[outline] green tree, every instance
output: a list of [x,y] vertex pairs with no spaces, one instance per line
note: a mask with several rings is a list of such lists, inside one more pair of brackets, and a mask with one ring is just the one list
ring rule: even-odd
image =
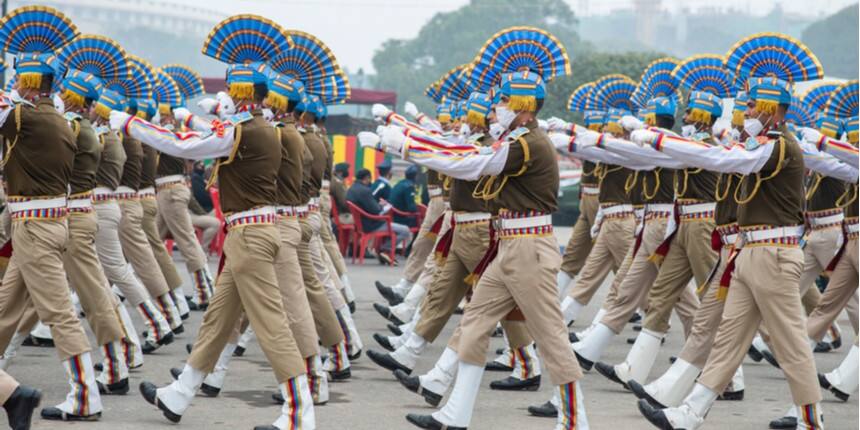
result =
[[812,24],[803,31],[802,40],[816,55],[823,64],[825,75],[848,79],[858,79],[858,51],[860,51],[860,40],[858,40],[858,4],[853,4],[830,16]]

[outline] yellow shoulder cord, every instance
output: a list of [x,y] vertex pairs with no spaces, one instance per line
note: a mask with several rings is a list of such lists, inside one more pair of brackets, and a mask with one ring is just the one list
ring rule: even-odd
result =
[[743,205],[749,203],[754,198],[758,191],[762,182],[769,180],[777,176],[782,170],[785,159],[785,151],[786,151],[784,139],[781,136],[778,142],[779,146],[778,160],[773,172],[765,178],[762,178],[760,173],[755,173],[755,184],[749,196],[745,198],[739,198],[738,192],[740,191],[742,187],[738,186],[735,190],[734,196],[736,203]]
[[497,176],[490,176],[482,184],[480,180],[473,193],[473,197],[482,199],[486,201],[491,200],[499,195],[510,178],[520,176],[526,172],[528,168],[528,164],[530,160],[530,152],[528,143],[523,137],[519,137],[518,140],[522,146],[523,152],[523,159],[521,168],[516,173],[504,176],[494,191],[493,186],[496,182]]
[[805,200],[810,200],[814,195],[818,189],[822,180],[824,176],[819,173],[815,172],[813,176],[813,182],[809,187],[805,196]]
[[688,169],[683,169],[679,171],[683,176],[683,188],[679,190],[679,183],[681,180],[676,175],[675,180],[673,185],[676,198],[682,198],[685,194],[688,187],[688,182],[689,174]]
[[16,144],[19,137],[20,132],[21,128],[21,104],[15,106],[14,113],[14,117],[16,124],[16,136],[8,146],[2,160],[2,166],[5,166],[9,159],[11,155],[12,151]]
[[448,191],[452,188],[453,178],[449,176],[444,176],[442,180],[442,186],[443,190]]
[[[590,172],[586,172],[584,169],[582,172],[582,176],[590,176],[597,175],[600,165],[601,164],[595,163],[595,167]],[[584,167],[584,162],[583,165]]]
[[235,129],[234,141],[230,155],[225,161],[223,157],[217,160],[209,179],[206,185],[206,189],[211,188],[217,180],[218,174],[221,166],[232,163],[235,158],[241,140],[242,130],[241,124],[238,124]]
[[76,142],[78,138],[80,133],[81,127],[79,122],[77,121],[72,121],[72,126],[71,126],[75,139]]
[[647,180],[647,176],[643,176],[643,195],[646,201],[649,201],[655,197],[658,192],[660,185],[660,174],[663,169],[659,167],[654,170],[655,181],[655,185],[652,193],[648,193]]
[[[719,175],[718,176],[715,188],[715,199],[717,202],[721,202],[727,198],[731,190],[733,174],[724,173]],[[720,194],[720,185],[722,181],[723,177],[728,177],[724,193]]]
[[[850,184],[843,194],[838,198],[836,202],[836,206],[843,208],[853,203],[857,200],[858,196],[858,189],[856,184]],[[844,200],[850,193],[852,194],[851,198],[846,201]]]
[[639,171],[634,171],[628,175],[625,181],[624,188],[625,194],[629,194],[635,186],[638,178]]

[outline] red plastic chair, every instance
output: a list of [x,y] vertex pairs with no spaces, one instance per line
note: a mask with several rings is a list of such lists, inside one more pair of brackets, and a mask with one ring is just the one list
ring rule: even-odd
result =
[[[389,252],[392,263],[395,261],[396,243],[396,236],[392,228],[392,216],[390,212],[384,215],[373,215],[363,210],[352,202],[347,202],[349,208],[354,218],[354,235],[352,253],[352,263],[356,263],[356,257],[358,257],[359,264],[363,264],[366,249],[372,240],[375,251],[379,253],[384,239],[388,238],[391,244]],[[381,231],[375,232],[365,232],[361,221],[365,218],[371,220],[384,221],[387,227]]]
[[354,232],[355,226],[354,224],[349,224],[341,223],[338,210],[337,205],[333,197],[331,197],[331,215],[337,230],[339,248],[342,255],[346,255],[347,249]]
[[220,193],[218,188],[214,187],[209,189],[216,218],[221,222],[221,226],[218,231],[218,232],[212,240],[208,250],[210,254],[221,255],[226,234],[225,228],[225,218],[220,203]]
[[[413,212],[409,212],[401,211],[396,208],[392,206],[390,210],[392,214],[400,217],[409,218],[415,218],[415,226],[409,227],[410,233],[411,231],[413,237],[417,234],[420,229],[422,218],[420,211]],[[402,246],[402,255],[406,255],[407,248],[408,248],[410,239],[404,239]]]

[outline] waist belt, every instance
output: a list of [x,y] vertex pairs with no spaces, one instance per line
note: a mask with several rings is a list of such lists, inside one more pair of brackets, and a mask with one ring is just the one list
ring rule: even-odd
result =
[[298,212],[297,207],[293,206],[277,206],[276,211],[277,215],[282,216],[294,217],[298,216]]
[[155,196],[155,188],[153,187],[147,187],[139,190],[138,193],[139,198],[154,198]]
[[599,188],[596,186],[585,185],[581,185],[581,190],[584,195],[599,195]]
[[633,215],[634,211],[632,205],[628,204],[617,204],[611,205],[601,206],[601,211],[604,219],[619,218],[624,218]]
[[174,186],[178,184],[184,184],[185,180],[185,175],[169,175],[155,179],[156,189],[160,191],[160,190]]
[[540,235],[540,236],[552,234],[552,219],[551,215],[538,212],[528,212],[524,213],[516,212],[501,212],[498,220],[500,237],[505,238]]
[[310,210],[308,205],[303,205],[301,206],[295,206],[294,208],[296,215],[300,218],[306,218],[309,216]]
[[456,224],[463,224],[476,223],[481,222],[488,221],[492,218],[491,214],[483,212],[459,212],[454,214],[454,219]]
[[674,204],[646,204],[646,219],[650,220],[656,218],[667,218],[673,215],[674,208]]
[[118,200],[137,200],[138,196],[137,191],[130,188],[126,186],[119,186],[114,193],[114,197]]
[[858,232],[860,232],[860,219],[856,218],[852,218],[846,220],[844,224],[844,228],[845,232],[849,239],[856,239],[858,236]]
[[443,192],[441,188],[437,187],[428,187],[428,194],[431,198],[434,197],[441,197]]
[[709,219],[714,217],[716,205],[715,203],[707,203],[687,204],[679,203],[679,215],[680,220],[696,220]]
[[735,244],[739,235],[740,229],[736,223],[735,223],[725,225],[716,227],[716,230],[720,237],[721,242],[723,246],[727,246]]
[[311,197],[309,201],[306,206],[307,206],[308,211],[313,212],[317,211],[320,209],[319,202],[319,198],[315,197]]
[[67,204],[67,200],[65,196],[57,197],[48,197],[42,198],[38,197],[10,196],[7,202],[7,206],[9,210],[11,219],[56,219],[65,217],[68,213]]
[[67,204],[67,208],[69,213],[88,213],[92,212],[93,208],[92,203],[93,198],[93,194],[90,190],[90,192],[80,193],[69,197]]
[[234,213],[230,215],[226,218],[228,228],[233,228],[256,224],[273,224],[276,220],[277,216],[275,208],[271,206],[266,206],[245,211]]
[[822,211],[807,213],[806,216],[806,223],[814,230],[818,230],[827,229],[840,226],[845,218],[842,210],[836,210]]
[[329,189],[330,187],[330,181],[328,180],[322,180],[321,184],[321,188],[324,189]]
[[742,229],[740,233],[742,237],[744,246],[755,245],[780,245],[797,246],[799,243],[804,231],[803,226],[790,226],[788,227],[762,227],[750,229]]
[[92,200],[96,202],[101,202],[114,200],[114,190],[106,187],[96,187],[93,191],[93,195]]

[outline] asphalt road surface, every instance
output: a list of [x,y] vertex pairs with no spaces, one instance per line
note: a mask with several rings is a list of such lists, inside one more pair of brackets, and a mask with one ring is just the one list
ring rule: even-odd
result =
[[[33,429],[110,429],[141,430],[178,428],[193,429],[251,429],[254,425],[269,424],[279,415],[279,407],[269,399],[277,387],[272,371],[258,346],[251,345],[244,357],[233,359],[223,391],[218,398],[197,397],[178,426],[166,421],[158,410],[144,401],[137,390],[139,382],[145,379],[161,385],[170,382],[169,368],[182,366],[186,357],[185,344],[193,341],[202,317],[201,312],[192,312],[186,331],[172,344],[146,357],[145,365],[131,374],[132,391],[127,396],[103,396],[104,412],[101,421],[90,423],[59,423],[35,419]],[[352,366],[352,378],[349,382],[331,384],[331,400],[327,405],[315,408],[318,429],[340,429],[363,430],[414,428],[403,419],[409,412],[428,413],[433,411],[420,397],[403,389],[389,372],[373,364],[365,355]],[[764,362],[756,363],[745,359],[746,399],[739,402],[717,402],[710,412],[704,429],[766,429],[770,419],[781,416],[791,401],[787,384],[780,371]],[[499,392],[488,389],[490,381],[508,376],[504,373],[486,372],[470,429],[553,429],[555,420],[530,417],[525,407],[547,401],[554,388],[546,375],[539,392]],[[650,429],[650,425],[638,413],[635,396],[592,370],[582,381],[590,426],[594,429]],[[349,266],[350,276],[358,298],[358,310],[354,316],[366,347],[381,350],[371,337],[374,332],[386,333],[386,322],[372,308],[372,302],[383,302],[373,286],[374,279],[393,284],[399,279],[402,268],[388,268],[370,260],[363,266]],[[61,403],[67,389],[64,373],[54,350],[49,348],[24,347],[8,371],[23,383],[43,390],[43,406]],[[823,407],[827,429],[858,429],[858,403],[854,393],[846,404],[825,391]],[[673,316],[673,327],[650,376],[654,379],[669,366],[669,356],[678,352],[684,342],[680,324]],[[852,344],[853,334],[847,320],[841,321],[845,337],[842,348],[834,352],[815,355],[820,371],[828,371],[837,366]],[[459,318],[455,315],[435,344],[430,347],[419,361],[416,375],[429,370],[439,355]],[[636,335],[629,325],[622,335],[618,336],[604,354],[603,361],[617,363],[623,360],[629,348],[625,339]],[[578,331],[590,322],[608,288],[609,278],[575,327]],[[502,339],[494,338],[491,343],[492,351],[503,345]],[[569,229],[557,229],[563,244]],[[142,327],[136,313],[132,313],[138,328]]]

